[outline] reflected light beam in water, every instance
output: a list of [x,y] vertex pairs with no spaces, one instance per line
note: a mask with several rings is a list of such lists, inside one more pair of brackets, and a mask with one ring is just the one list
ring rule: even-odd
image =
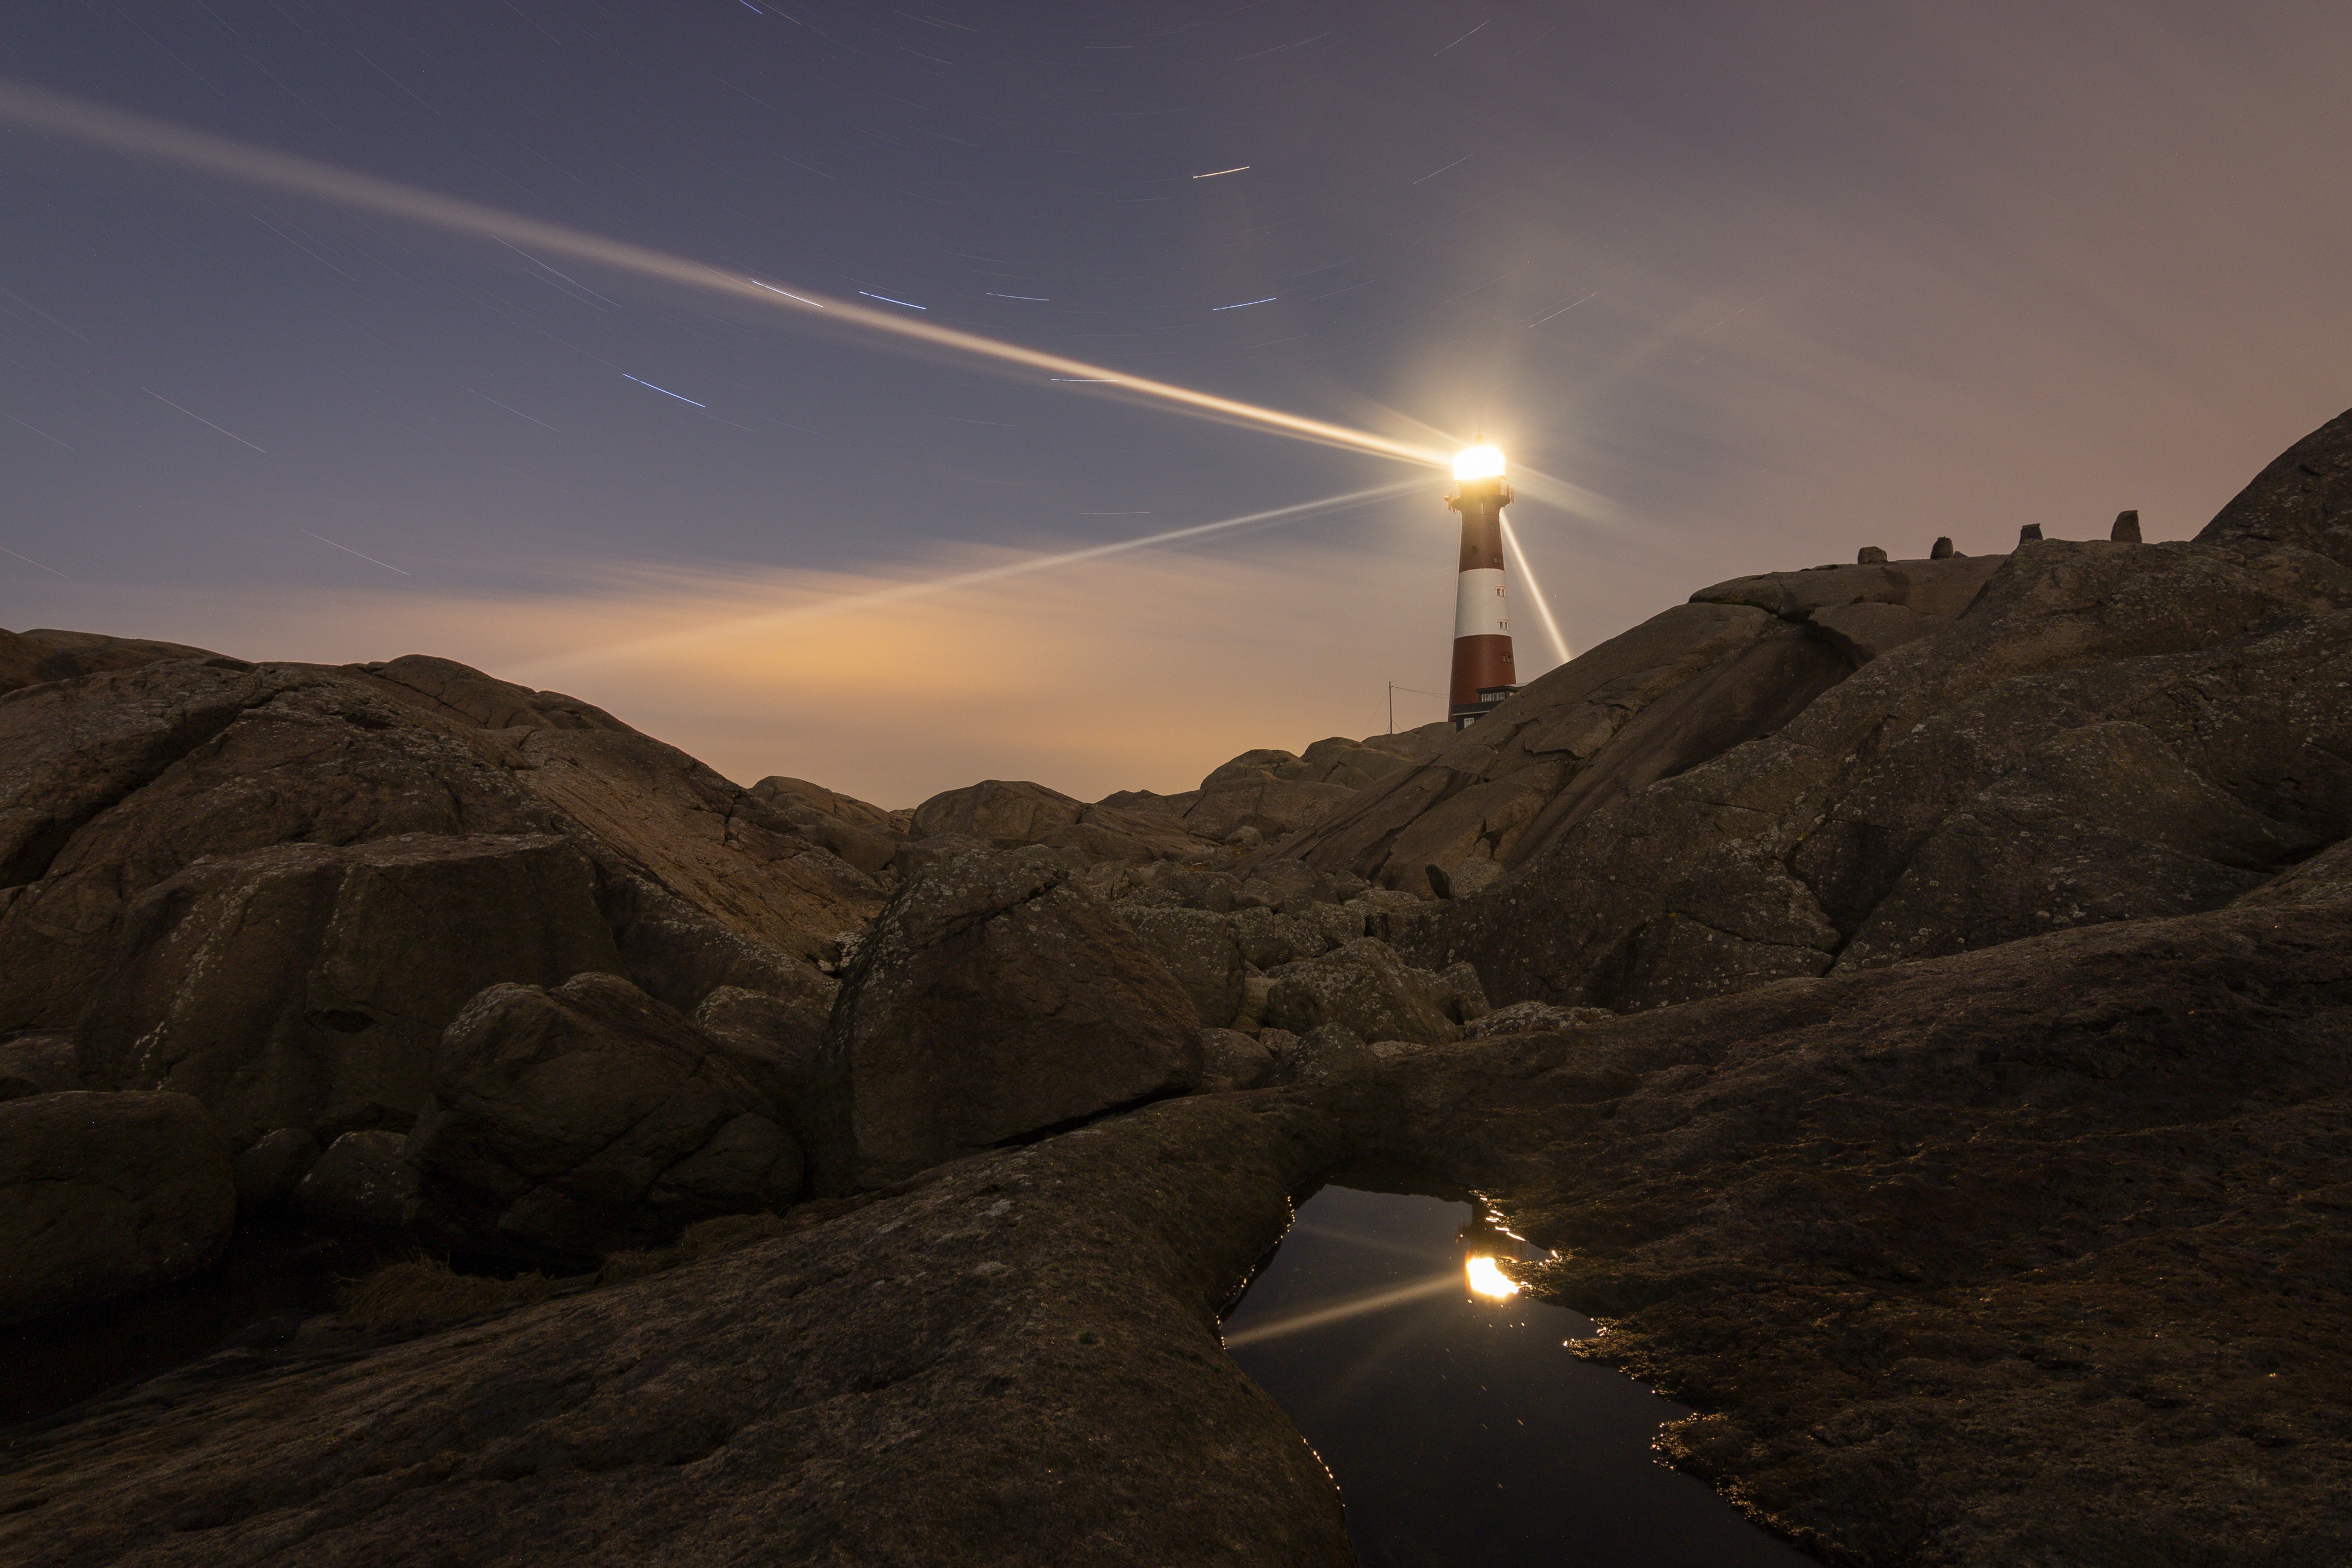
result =
[[1558,625],[1505,512],[1499,516],[1502,536],[1518,570],[1561,664],[1570,663],[1573,655]]
[[1462,1277],[1451,1270],[1421,1281],[1362,1294],[1288,1315],[1224,1336],[1223,1344],[1229,1350],[1311,1330],[1367,1313],[1381,1311],[1462,1289]]
[[1486,1256],[1470,1256],[1465,1260],[1465,1275],[1469,1290],[1482,1299],[1499,1301],[1518,1292],[1520,1286],[1502,1272],[1494,1258]]
[[429,226],[543,251],[762,305],[801,319],[838,323],[1077,382],[1100,383],[1201,417],[1432,467],[1444,467],[1451,458],[1433,448],[1145,378],[804,289],[789,290],[704,263],[217,136],[0,78],[0,120],[109,150],[383,214]]
[[824,615],[855,612],[1030,573],[1077,564],[1124,552],[1170,544],[1251,526],[1272,525],[1388,498],[1422,486],[1417,478],[1103,545],[1038,556],[981,570],[825,600],[589,650],[582,650],[513,666],[512,674],[533,674],[741,633]]

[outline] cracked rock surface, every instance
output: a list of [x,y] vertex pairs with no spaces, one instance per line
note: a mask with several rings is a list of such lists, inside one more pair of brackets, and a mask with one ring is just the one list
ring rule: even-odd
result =
[[976,849],[932,859],[913,873],[880,914],[843,980],[808,1103],[820,1192],[842,1193],[898,1180],[940,1162],[1199,1084],[1202,1070],[1201,1017],[1181,983],[1107,906],[1077,887],[1046,848],[1008,852]]

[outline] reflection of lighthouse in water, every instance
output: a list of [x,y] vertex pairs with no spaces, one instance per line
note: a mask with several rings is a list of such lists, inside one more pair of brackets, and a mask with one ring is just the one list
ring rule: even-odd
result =
[[1502,1301],[1517,1293],[1521,1287],[1500,1270],[1497,1259],[1517,1258],[1519,1242],[1484,1214],[1476,1212],[1456,1238],[1464,1250],[1465,1281],[1472,1295],[1488,1301]]
[[1462,516],[1462,533],[1449,715],[1456,730],[1465,727],[1517,688],[1508,619],[1501,514],[1514,496],[1504,476],[1504,457],[1497,448],[1482,444],[1466,449],[1454,459],[1455,490],[1446,504]]

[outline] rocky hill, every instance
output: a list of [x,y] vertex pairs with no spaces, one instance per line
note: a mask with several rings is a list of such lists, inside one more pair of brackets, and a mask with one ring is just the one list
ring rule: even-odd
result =
[[2291,447],[2189,543],[2024,538],[2010,556],[1864,561],[1721,583],[1547,674],[1474,726],[1244,754],[1185,793],[1081,800],[992,779],[893,812],[782,776],[744,789],[588,705],[419,655],[362,667],[252,664],[173,644],[43,630],[0,639],[0,1319],[32,1325],[204,1269],[245,1225],[285,1214],[519,1280],[409,1264],[284,1335],[14,1430],[0,1471],[0,1546],[26,1563],[506,1561],[1350,1562],[1335,1496],[1284,1417],[1221,1354],[1214,1312],[1323,1171],[1379,1156],[1489,1193],[1554,1258],[1526,1282],[1610,1322],[1589,1346],[1694,1404],[1668,1451],[1823,1559],[1879,1563],[2338,1563],[2352,1555],[2352,413]]

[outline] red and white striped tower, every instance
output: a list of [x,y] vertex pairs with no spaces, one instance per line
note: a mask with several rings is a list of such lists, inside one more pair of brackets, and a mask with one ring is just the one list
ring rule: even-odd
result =
[[1455,488],[1446,504],[1462,516],[1462,533],[1449,712],[1456,730],[1464,728],[1517,689],[1506,594],[1501,512],[1514,499],[1500,451],[1483,444],[1463,451],[1454,460]]

